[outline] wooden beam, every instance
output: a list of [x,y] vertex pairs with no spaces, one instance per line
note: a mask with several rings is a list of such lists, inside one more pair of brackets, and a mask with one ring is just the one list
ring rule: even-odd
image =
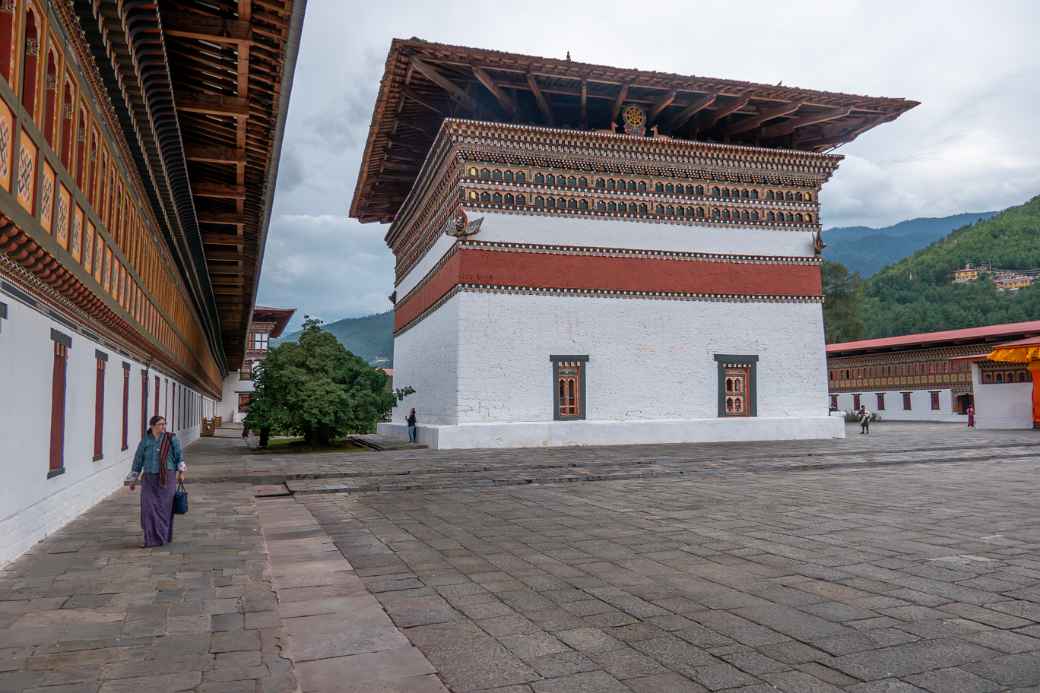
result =
[[515,114],[515,105],[510,95],[497,85],[492,77],[491,77],[484,69],[474,65],[472,68],[474,74],[484,87],[493,95],[508,117],[512,118]]
[[245,150],[233,147],[187,143],[185,147],[185,156],[187,160],[214,163],[236,164],[245,162]]
[[535,99],[545,121],[551,127],[555,126],[554,118],[547,99],[541,90],[535,78],[531,73],[526,73],[526,79],[529,87]]
[[760,111],[757,115],[747,117],[737,122],[730,124],[722,130],[724,135],[733,135],[740,134],[755,129],[770,120],[793,113],[803,106],[800,102],[791,102]]
[[198,211],[197,216],[199,223],[223,224],[243,225],[247,222],[242,213],[232,212]]
[[647,119],[647,127],[652,126],[663,111],[674,102],[677,92],[672,90],[655,103],[648,112]]
[[697,129],[700,130],[705,130],[712,127],[723,118],[744,108],[751,99],[748,97],[736,97],[736,99],[728,104],[722,106],[707,114],[702,123]]
[[581,129],[588,129],[588,119],[587,104],[588,94],[587,81],[583,79],[581,82],[580,95],[580,125]]
[[449,93],[449,95],[472,111],[476,111],[478,107],[476,102],[462,89],[441,73],[433,66],[426,63],[417,57],[412,57],[411,61],[413,68],[429,80]]
[[239,252],[215,251],[211,251],[206,254],[207,261],[235,262],[240,263],[244,260],[243,254]]
[[406,86],[402,88],[402,94],[407,98],[431,111],[442,118],[448,115],[448,114],[425,99],[416,94],[414,90]]
[[808,126],[836,120],[850,115],[853,109],[849,108],[837,108],[815,114],[811,114],[791,119],[785,122],[763,128],[761,133],[762,137],[778,137],[791,134],[796,130]]
[[217,43],[229,43],[238,44],[250,42],[252,27],[250,22],[223,18],[201,13],[179,9],[162,15],[162,29],[166,35],[207,41]]
[[672,132],[680,130],[694,115],[713,104],[717,100],[718,94],[707,94],[695,99],[681,111],[670,120],[669,127]]
[[204,233],[202,239],[204,244],[231,245],[243,245],[245,241],[244,237],[236,234]]
[[231,286],[244,286],[245,282],[244,277],[238,276],[225,275],[223,276],[212,277],[211,281],[214,285]]
[[239,97],[196,93],[179,93],[175,98],[177,109],[183,111],[216,115],[249,116],[249,104],[247,99]]
[[245,186],[204,182],[192,183],[192,193],[198,197],[205,197],[227,199],[244,199],[246,195]]
[[612,110],[612,114],[610,123],[611,129],[615,126],[623,104],[628,95],[629,85],[627,84],[623,84],[615,98]]
[[208,270],[211,275],[241,275],[242,271],[240,267],[241,263],[240,260],[235,267],[224,266],[220,265],[209,265]]

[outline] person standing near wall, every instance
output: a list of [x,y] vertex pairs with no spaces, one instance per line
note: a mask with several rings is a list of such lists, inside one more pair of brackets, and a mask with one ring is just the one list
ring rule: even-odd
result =
[[871,414],[864,406],[861,406],[859,413],[859,421],[861,425],[861,434],[869,434]]
[[968,423],[968,427],[975,427],[975,410],[973,405],[969,405],[967,409]]
[[417,443],[417,418],[415,409],[412,408],[406,420],[408,429],[409,442],[413,443]]
[[134,491],[137,484],[142,484],[140,510],[144,541],[142,548],[155,547],[172,542],[173,532],[173,505],[177,484],[183,482],[186,468],[182,455],[180,443],[175,434],[165,432],[166,420],[157,414],[150,419],[148,430],[140,442],[135,453],[131,471],[127,478],[129,490]]

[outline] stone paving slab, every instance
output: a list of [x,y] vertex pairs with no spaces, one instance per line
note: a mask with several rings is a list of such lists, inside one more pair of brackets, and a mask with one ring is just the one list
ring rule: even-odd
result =
[[[1040,457],[1021,439],[999,461],[968,448],[933,451],[931,461],[921,449],[915,464],[828,466],[747,473],[745,448],[723,473],[713,476],[474,488],[463,478],[450,488],[298,495],[406,637],[427,656],[452,691],[888,691],[1025,690],[1040,687],[1040,507],[1036,503]],[[919,445],[950,443],[921,436]]]
[[119,492],[0,571],[0,691],[257,693],[322,690],[375,693],[589,691],[1002,691],[1040,688],[1040,513],[1036,501],[1040,437],[1036,432],[975,432],[953,426],[884,424],[868,436],[831,441],[497,451],[403,451],[256,456],[236,438],[204,439],[188,448],[193,512],[178,519],[173,546],[141,550],[136,495]]
[[267,558],[255,510],[252,486],[237,484],[210,484],[192,489],[191,513],[176,518],[173,544],[142,550],[138,494],[119,491],[0,571],[0,691],[30,691],[41,693],[198,691],[288,693],[298,690],[290,661],[285,657],[279,620],[275,617],[272,584],[266,572]]
[[[262,533],[270,559],[269,568],[273,588],[278,602],[275,610],[288,639],[288,655],[293,662],[303,693],[338,693],[344,691],[370,691],[430,693],[446,693],[431,664],[401,633],[389,618],[380,603],[367,591],[351,565],[336,548],[305,506],[290,498],[264,497],[257,502]],[[299,600],[292,597],[308,589],[324,589],[320,597]]]
[[963,459],[987,459],[995,461],[1037,455],[1040,433],[1033,431],[978,431],[951,424],[886,423],[875,427],[870,436],[858,435],[852,426],[846,439],[835,440],[669,445],[647,445],[489,450],[440,450],[398,449],[375,452],[276,454],[248,450],[240,440],[231,448],[224,440],[202,439],[194,447],[206,451],[192,473],[193,481],[229,481],[258,484],[280,484],[287,481],[298,493],[373,490],[409,490],[454,487],[467,483],[476,487],[614,479],[689,476],[709,477],[740,472],[765,472],[894,465],[950,463]]

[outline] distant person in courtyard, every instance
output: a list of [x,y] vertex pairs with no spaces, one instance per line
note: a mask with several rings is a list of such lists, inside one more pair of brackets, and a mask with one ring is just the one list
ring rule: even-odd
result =
[[869,434],[871,413],[862,405],[859,411],[859,421],[861,425],[861,434]]
[[412,408],[406,420],[407,423],[409,440],[412,443],[416,443],[417,439],[417,423],[416,410]]
[[975,410],[973,405],[969,405],[967,409],[968,423],[968,427],[975,427]]
[[140,442],[135,453],[131,471],[127,478],[129,490],[134,491],[137,484],[141,485],[140,513],[144,539],[143,548],[160,546],[171,542],[173,535],[173,503],[177,484],[184,481],[186,467],[183,458],[180,443],[175,434],[166,432],[166,420],[161,416],[156,415],[149,420],[149,428]]

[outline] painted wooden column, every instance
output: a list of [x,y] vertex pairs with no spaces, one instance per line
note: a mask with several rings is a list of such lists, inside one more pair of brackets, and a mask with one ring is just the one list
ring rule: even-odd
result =
[[1033,425],[1034,429],[1040,429],[1040,360],[1035,360],[1028,363],[1028,369],[1032,378],[1032,407]]

